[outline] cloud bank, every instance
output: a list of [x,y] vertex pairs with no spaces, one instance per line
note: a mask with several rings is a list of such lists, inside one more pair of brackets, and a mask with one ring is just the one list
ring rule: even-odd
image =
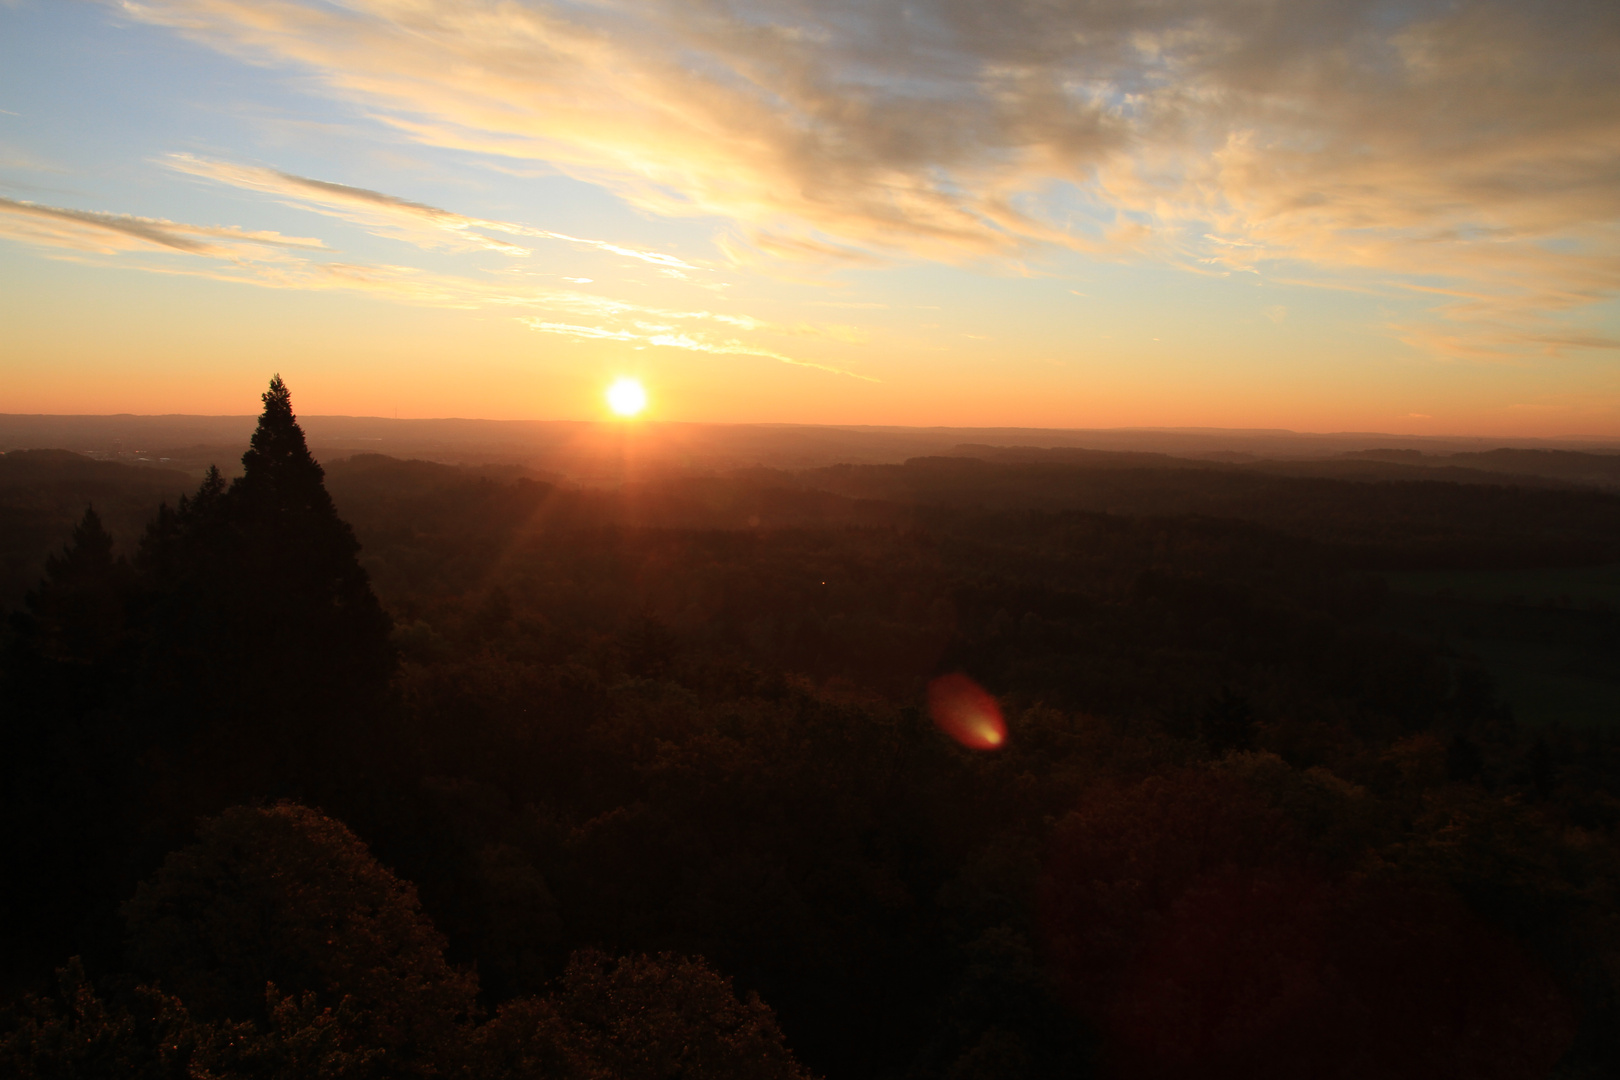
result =
[[341,0],[129,0],[122,11],[249,60],[302,67],[340,95],[425,143],[549,161],[658,213],[718,215],[736,224],[740,246],[765,257],[859,261],[876,255],[960,260],[1026,256],[1055,247],[1230,273],[1290,267],[1329,280],[1451,290],[1436,300],[1454,321],[1480,323],[1479,340],[1557,338],[1551,318],[1620,292],[1620,5],[1604,0],[1558,0],[1534,5],[1458,0],[1097,0],[1087,3],[955,0]]

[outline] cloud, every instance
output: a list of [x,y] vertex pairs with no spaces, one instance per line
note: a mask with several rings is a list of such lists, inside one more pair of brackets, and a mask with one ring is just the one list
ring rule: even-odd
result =
[[538,331],[588,339],[604,339],[630,341],[646,339],[642,336],[629,331],[611,330],[601,327],[559,323],[536,319],[522,319],[525,324]]
[[867,251],[806,236],[790,236],[777,234],[766,230],[756,230],[745,244],[724,236],[720,240],[722,250],[738,265],[758,266],[765,261],[761,256],[776,260],[811,262],[834,265],[873,266],[882,265],[890,261]]
[[866,382],[880,382],[875,378],[830,365],[799,359],[774,351],[750,345],[736,339],[713,340],[705,336],[673,331],[669,328],[641,325],[640,332],[627,330],[552,322],[536,318],[525,318],[519,320],[535,331],[594,340],[604,339],[641,342],[648,345],[717,354],[759,356],[788,364],[846,376]]
[[667,268],[693,270],[697,267],[668,254],[631,248],[599,240],[580,238],[510,222],[476,218],[368,189],[299,176],[269,168],[228,163],[179,153],[168,155],[164,162],[176,171],[236,187],[273,195],[290,204],[337,217],[425,247],[467,250],[486,248],[520,256],[530,254],[528,249],[489,233],[558,241],[595,248]]
[[[1554,0],[1533,6],[1481,0],[1107,0],[1085,4],[988,4],[949,0],[592,0],[126,0],[121,11],[254,62],[296,66],[414,140],[549,165],[608,186],[653,213],[715,215],[734,223],[733,257],[803,260],[1027,258],[1065,248],[1107,258],[1155,260],[1206,273],[1280,273],[1361,287],[1451,282],[1474,288],[1478,305],[1436,311],[1465,335],[1473,319],[1581,309],[1620,293],[1620,27],[1620,7],[1602,0]],[[469,244],[523,235],[435,218],[423,207],[376,205],[374,213],[417,216]],[[301,197],[337,199],[352,211],[364,196],[306,189]]]
[[[404,265],[366,264],[320,258],[333,254],[320,240],[289,237],[276,233],[57,207],[0,197],[0,238],[112,259],[111,265],[281,289],[351,292],[414,305],[468,309],[487,308],[558,312],[594,320],[594,326],[519,315],[520,321],[538,330],[580,337],[642,343],[691,351],[754,356],[869,381],[878,380],[733,337],[720,338],[688,324],[711,324],[731,332],[816,338],[846,343],[859,338],[858,332],[847,326],[781,326],[744,314],[650,306],[576,289],[557,289],[534,283],[532,278],[457,276]],[[334,202],[350,201],[384,207],[386,212],[449,220],[452,231],[467,218],[385,195],[298,178],[318,191],[336,187]]]
[[0,197],[0,236],[43,245],[109,254],[122,251],[155,249],[194,255],[225,257],[250,249],[265,248],[316,251],[325,247],[319,239],[287,237],[275,232],[242,230],[228,227],[191,225],[160,219],[63,208]]
[[1393,325],[1391,329],[1399,339],[1423,351],[1445,358],[1497,363],[1522,363],[1533,357],[1564,357],[1580,353],[1620,351],[1620,336],[1566,325],[1548,317],[1527,317],[1518,321],[1473,319],[1462,330],[1453,324],[1417,322]]

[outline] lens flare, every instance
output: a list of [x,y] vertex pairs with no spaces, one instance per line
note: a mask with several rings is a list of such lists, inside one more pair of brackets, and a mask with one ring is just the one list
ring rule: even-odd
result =
[[928,703],[930,715],[939,728],[962,745],[973,750],[989,750],[999,748],[1006,740],[1007,730],[999,705],[993,697],[965,674],[955,673],[934,678],[928,686]]
[[627,378],[620,378],[613,383],[606,392],[607,401],[612,411],[617,415],[627,417],[636,415],[645,408],[647,401],[646,392],[638,380]]

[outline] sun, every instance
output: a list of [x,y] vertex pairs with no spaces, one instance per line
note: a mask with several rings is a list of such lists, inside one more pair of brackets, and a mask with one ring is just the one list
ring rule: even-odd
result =
[[639,414],[647,405],[647,395],[639,380],[629,378],[619,378],[606,391],[606,397],[611,410],[617,415],[627,417]]

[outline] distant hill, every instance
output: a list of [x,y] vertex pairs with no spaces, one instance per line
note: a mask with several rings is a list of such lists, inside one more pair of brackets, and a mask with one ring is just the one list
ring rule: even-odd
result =
[[1483,451],[1461,451],[1447,454],[1429,453],[1415,449],[1376,448],[1345,453],[1346,458],[1364,462],[1379,462],[1424,469],[1463,469],[1518,476],[1533,476],[1575,484],[1620,489],[1620,452],[1598,452],[1544,448],[1502,447]]
[[[366,453],[455,464],[516,464],[559,474],[596,487],[668,473],[718,473],[743,468],[809,469],[839,464],[894,464],[924,456],[984,456],[985,452],[1056,451],[1072,454],[1137,454],[1230,464],[1348,459],[1421,467],[1455,467],[1609,485],[1620,457],[1620,439],[1556,440],[1394,436],[1386,433],[1303,433],[1280,430],[980,428],[642,422],[505,421],[324,416],[300,416],[312,449],[322,461]],[[100,459],[181,469],[198,477],[212,463],[232,476],[252,430],[252,416],[64,416],[0,414],[0,449],[66,448]],[[1488,458],[1492,454],[1519,455],[1512,463]]]

